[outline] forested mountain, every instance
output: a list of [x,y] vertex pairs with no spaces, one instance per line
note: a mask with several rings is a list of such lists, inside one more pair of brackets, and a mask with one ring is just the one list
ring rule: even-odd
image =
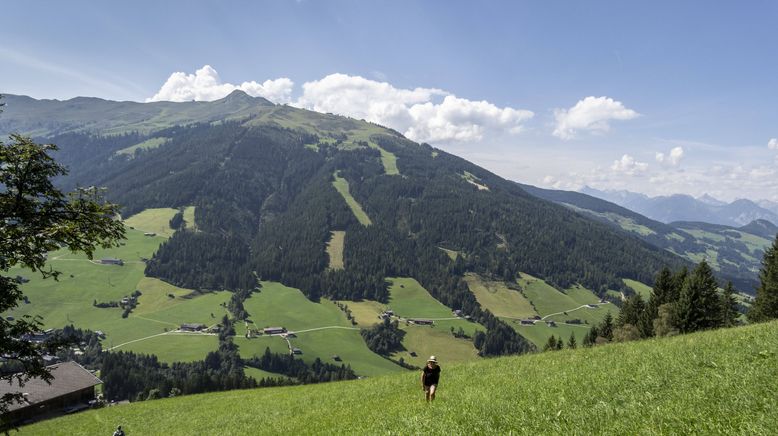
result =
[[[684,264],[679,257],[553,203],[529,195],[524,189],[460,158],[426,145],[409,141],[396,132],[366,122],[283,106],[237,92],[211,103],[128,103],[82,98],[61,102],[9,97],[2,129],[45,132],[45,141],[60,145],[59,157],[72,168],[61,184],[107,186],[109,197],[122,205],[124,216],[149,208],[195,206],[196,230],[177,231],[149,262],[145,273],[186,288],[244,290],[254,286],[258,277],[298,287],[313,301],[324,295],[338,299],[387,301],[387,277],[414,277],[442,303],[471,315],[489,330],[481,350],[485,355],[520,351],[529,345],[501,321],[482,309],[461,277],[466,272],[512,281],[523,271],[562,288],[578,283],[603,295],[608,289],[632,292],[623,284],[624,277],[650,284],[659,268]],[[329,268],[327,245],[333,231],[345,231],[344,268]],[[457,253],[453,261],[442,249]]]
[[732,281],[738,289],[752,294],[757,283],[760,264],[765,250],[778,232],[778,227],[766,220],[756,220],[742,227],[736,227],[700,222],[678,221],[667,224],[655,221],[628,209],[602,199],[578,192],[549,190],[527,185],[521,185],[527,192],[540,198],[555,202],[590,217],[613,226],[638,237],[649,243],[658,247],[680,255],[693,262],[699,262],[704,259],[709,262],[723,280]]
[[[677,221],[686,221],[703,222],[738,227],[759,219],[766,220],[778,226],[778,212],[746,199],[739,199],[729,203],[720,201],[708,195],[696,199],[692,196],[679,194],[667,196],[649,197],[645,195],[626,191],[602,191],[587,186],[582,189],[582,193],[608,201],[612,202],[652,219],[665,223]],[[773,203],[762,201],[765,206]]]

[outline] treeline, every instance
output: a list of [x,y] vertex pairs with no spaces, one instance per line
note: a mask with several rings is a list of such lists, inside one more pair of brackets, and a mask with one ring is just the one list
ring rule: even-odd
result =
[[382,322],[375,325],[369,328],[364,328],[360,330],[361,335],[370,350],[380,355],[387,356],[394,352],[406,350],[402,344],[402,340],[405,335],[405,331],[399,329],[397,320],[392,321],[386,317]]
[[255,356],[245,361],[246,365],[266,371],[282,374],[292,378],[299,383],[305,384],[356,379],[357,376],[349,365],[336,365],[323,362],[318,358],[310,365],[301,360],[295,358],[289,354],[284,354],[272,353],[268,347],[265,352],[261,357]]

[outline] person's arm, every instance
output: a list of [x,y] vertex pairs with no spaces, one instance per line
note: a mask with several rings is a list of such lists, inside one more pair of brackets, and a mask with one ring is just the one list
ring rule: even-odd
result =
[[423,369],[421,373],[421,377],[420,381],[422,385],[423,388],[424,386],[424,381],[425,375]]

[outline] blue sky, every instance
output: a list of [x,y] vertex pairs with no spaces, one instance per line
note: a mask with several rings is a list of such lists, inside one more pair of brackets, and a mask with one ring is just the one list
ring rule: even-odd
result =
[[[62,99],[82,95],[124,100],[171,99],[173,94],[159,92],[174,71],[191,75],[209,64],[220,85],[289,78],[269,84],[288,93],[276,94],[261,86],[252,88],[255,94],[275,97],[293,105],[336,112],[389,124],[419,140],[425,140],[517,181],[573,189],[587,183],[600,188],[625,188],[651,194],[682,192],[698,195],[708,192],[725,200],[740,197],[778,199],[778,147],[767,146],[778,134],[778,1],[727,2],[553,2],[275,1],[263,2],[4,2],[0,41],[0,92]],[[202,99],[218,98],[218,90],[198,93],[183,81],[167,89]],[[352,99],[332,100],[345,91]],[[385,102],[368,110],[364,105]]]

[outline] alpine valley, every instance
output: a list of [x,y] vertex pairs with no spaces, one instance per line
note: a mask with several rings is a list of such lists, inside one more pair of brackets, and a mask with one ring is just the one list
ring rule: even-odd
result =
[[[71,170],[57,181],[62,190],[82,186],[105,186],[108,199],[121,205],[128,236],[120,247],[99,251],[93,260],[61,250],[48,255],[50,265],[63,273],[58,281],[44,279],[21,269],[12,271],[21,279],[26,302],[3,316],[41,316],[45,328],[72,327],[95,333],[104,350],[154,355],[160,364],[204,362],[232,336],[246,374],[258,380],[324,380],[381,375],[423,365],[427,356],[434,353],[445,362],[463,362],[490,356],[528,352],[543,346],[550,335],[583,338],[592,326],[618,314],[622,300],[637,292],[647,297],[657,272],[665,267],[675,270],[707,258],[718,272],[721,283],[731,280],[741,292],[753,293],[761,255],[775,234],[775,227],[761,220],[739,228],[688,222],[663,224],[613,204],[580,194],[541,190],[509,181],[443,150],[410,141],[397,132],[368,122],[281,105],[237,91],[215,102],[141,103],[82,98],[60,101],[5,95],[0,134],[19,132],[59,147],[54,156]],[[298,371],[274,360],[291,352],[309,367]],[[284,335],[261,334],[271,327],[283,329]],[[108,391],[107,397],[126,398],[126,392]]]

